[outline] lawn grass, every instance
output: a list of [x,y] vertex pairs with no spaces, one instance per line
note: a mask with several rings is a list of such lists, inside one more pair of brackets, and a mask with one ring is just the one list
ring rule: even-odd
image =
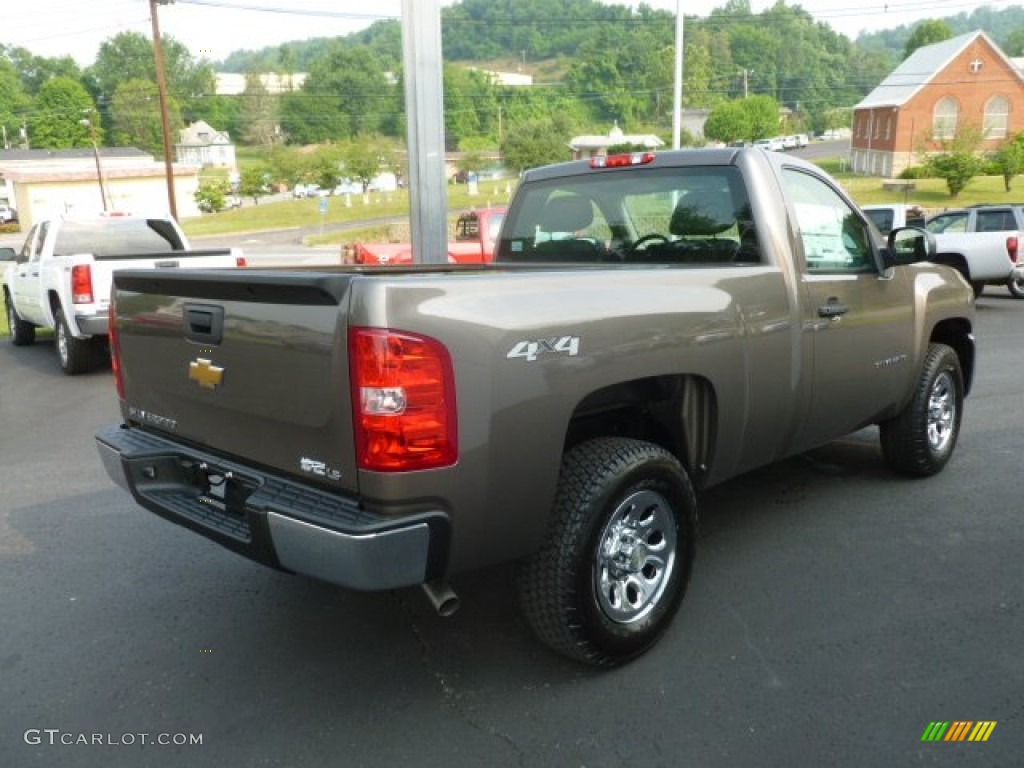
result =
[[[367,195],[337,196],[327,197],[327,214],[320,214],[320,198],[294,199],[266,201],[236,209],[182,220],[182,226],[188,236],[219,235],[275,229],[300,228],[316,228],[322,225],[363,221],[409,215],[409,195],[407,189],[390,193],[371,193]],[[480,183],[478,195],[470,196],[466,185],[452,185],[448,187],[448,208],[452,211],[506,204],[515,185],[513,181]],[[328,233],[316,239],[322,243],[335,243],[352,239],[349,233]]]

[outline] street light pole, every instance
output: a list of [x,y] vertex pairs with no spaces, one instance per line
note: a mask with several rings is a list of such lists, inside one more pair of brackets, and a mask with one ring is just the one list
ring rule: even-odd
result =
[[165,169],[169,210],[172,217],[177,219],[176,197],[174,180],[172,151],[173,149],[164,62],[158,18],[157,5],[167,5],[174,0],[150,0],[151,15],[156,74],[159,96],[164,151]]

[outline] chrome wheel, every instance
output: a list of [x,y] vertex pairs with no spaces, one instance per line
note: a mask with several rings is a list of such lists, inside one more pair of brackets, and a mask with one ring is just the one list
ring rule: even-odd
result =
[[68,347],[69,343],[66,329],[63,322],[58,321],[55,328],[57,352],[62,366],[66,368],[68,364],[68,358],[69,352]]
[[640,620],[656,607],[670,581],[676,557],[677,539],[675,517],[668,501],[660,493],[644,490],[629,495],[611,515],[599,538],[594,570],[595,591],[601,609],[610,620],[623,625]]
[[955,434],[956,414],[956,390],[952,375],[949,371],[944,371],[935,378],[929,396],[927,418],[927,438],[931,449],[937,453],[944,452]]

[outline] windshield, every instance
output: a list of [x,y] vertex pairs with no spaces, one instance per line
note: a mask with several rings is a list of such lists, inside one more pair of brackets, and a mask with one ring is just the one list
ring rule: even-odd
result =
[[155,253],[166,253],[184,250],[183,242],[170,222],[164,219],[118,218],[98,218],[94,220],[67,220],[62,223],[54,248],[55,255],[64,256],[80,253],[92,253],[95,259],[114,258],[132,255]]

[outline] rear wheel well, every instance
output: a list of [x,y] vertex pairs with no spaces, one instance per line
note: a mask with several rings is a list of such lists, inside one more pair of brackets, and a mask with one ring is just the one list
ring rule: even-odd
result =
[[716,402],[711,384],[702,377],[691,375],[675,375],[646,378],[621,382],[591,393],[581,400],[573,412],[563,448],[564,453],[579,443],[599,437],[627,437],[660,445],[678,458],[696,485],[700,485],[713,457],[716,422]]

